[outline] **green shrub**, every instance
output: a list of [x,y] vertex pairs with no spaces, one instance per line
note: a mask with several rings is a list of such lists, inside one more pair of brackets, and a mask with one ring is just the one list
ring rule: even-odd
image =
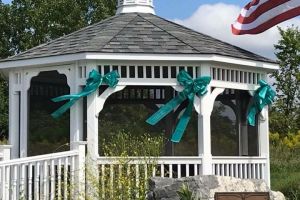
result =
[[201,200],[196,198],[194,193],[190,190],[187,184],[183,184],[180,190],[178,192],[177,190],[178,197],[179,195],[180,200]]
[[290,133],[288,137],[281,138],[276,136],[276,134],[270,134],[270,154],[271,160],[270,158],[271,170],[271,186],[272,190],[280,191],[290,200],[295,200],[300,199],[300,150],[297,146],[297,139],[299,134],[291,135]]
[[[122,132],[109,138],[103,141],[101,147],[105,157],[114,157],[114,165],[104,165],[96,166],[100,172],[96,175],[94,166],[87,167],[87,176],[89,188],[89,191],[87,195],[87,199],[101,199],[105,200],[126,199],[144,200],[146,196],[146,192],[148,191],[148,177],[151,177],[153,170],[156,170],[157,163],[157,159],[161,154],[164,139],[160,136],[152,137],[148,134],[144,134],[139,136],[134,136],[129,133]],[[138,161],[132,157],[141,157]],[[136,162],[133,164],[127,164],[133,161]]]

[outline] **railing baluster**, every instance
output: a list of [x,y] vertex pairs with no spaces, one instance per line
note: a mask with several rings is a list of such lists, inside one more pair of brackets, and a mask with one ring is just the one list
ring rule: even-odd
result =
[[61,158],[58,159],[57,174],[57,199],[60,200],[61,200],[62,197],[61,192],[61,181],[62,183],[61,177],[62,179],[61,175],[62,177],[61,170],[62,170],[61,167],[62,163]]
[[68,199],[68,158],[67,156],[64,160],[64,172],[63,177],[64,175],[63,180],[64,178],[63,182],[64,192],[64,197],[62,198],[67,199]]
[[26,179],[26,165],[24,164],[23,163],[20,167],[20,184],[19,188],[20,188],[19,194],[21,195],[21,198],[26,198],[26,192],[27,194],[26,189],[25,183]]
[[253,178],[252,175],[252,164],[249,163],[248,166],[248,177],[249,179]]
[[136,65],[133,66],[134,70],[134,78],[137,79],[138,77],[138,66]]
[[103,200],[105,197],[105,178],[104,180],[105,174],[105,166],[103,163],[101,166],[101,186],[102,192],[101,190],[102,196]]
[[51,200],[55,199],[55,193],[56,195],[55,186],[55,166],[54,159],[51,160],[50,173],[51,188],[50,191],[50,198]]
[[169,66],[167,67],[168,71],[168,78],[171,79],[172,78],[171,75],[171,66]]
[[148,186],[148,181],[147,183],[148,177],[148,168],[147,164],[144,164],[144,168],[145,178],[144,185],[145,183],[145,188],[149,187]]
[[154,79],[155,77],[155,66],[151,66],[151,78]]
[[[122,173],[123,169],[122,171],[123,166],[124,165],[120,164],[118,166],[118,174],[119,180],[121,180],[123,172]],[[120,191],[122,188],[121,181],[118,181],[118,187]],[[123,198],[122,196],[121,199]]]
[[178,174],[178,178],[181,178],[182,177],[181,170],[181,164],[178,164],[177,167]]
[[164,164],[161,164],[161,177],[164,177],[165,173],[164,175]]
[[265,164],[261,164],[261,179],[265,179],[264,168],[265,168]]
[[239,177],[237,177],[242,179],[243,177],[243,172],[242,167],[243,169],[242,165],[244,164],[239,164]]
[[15,200],[17,199],[17,187],[18,171],[18,167],[19,166],[15,165],[13,167],[13,173],[12,188],[12,199]]
[[221,174],[219,175],[224,176],[224,164],[220,164],[221,169],[220,172]]
[[31,200],[32,198],[33,181],[33,165],[31,162],[28,166],[28,200]]
[[137,164],[135,165],[136,179],[135,178],[136,186],[136,198],[138,199],[140,196],[139,191],[140,179],[139,164]]
[[73,156],[69,159],[71,159],[70,168],[70,198],[74,198],[75,196],[75,188],[74,188],[77,183],[75,183],[75,156]]
[[169,177],[172,178],[173,178],[173,165],[171,164],[169,164]]
[[35,165],[35,172],[34,187],[34,199],[38,199],[37,200],[39,199],[40,183],[40,162],[36,162]]
[[189,177],[190,175],[189,168],[189,164],[186,164],[185,168],[186,166],[186,177]]
[[155,177],[156,175],[156,166],[153,166],[152,171],[152,176]]
[[5,168],[7,167],[3,166],[1,168],[1,181],[2,179],[1,186],[1,199],[5,200],[4,199],[6,198],[6,191],[7,191],[5,187],[6,183],[6,177]]
[[253,178],[256,179],[258,178],[256,172],[256,168],[257,164],[254,164],[253,167]]
[[194,164],[194,176],[197,176],[198,174],[198,164]]
[[43,166],[43,188],[42,195],[43,199],[48,199],[48,162],[46,161],[44,161]]
[[110,164],[110,199],[111,197],[113,200],[114,195],[113,193],[114,189],[113,191],[114,185],[114,165],[112,164]]

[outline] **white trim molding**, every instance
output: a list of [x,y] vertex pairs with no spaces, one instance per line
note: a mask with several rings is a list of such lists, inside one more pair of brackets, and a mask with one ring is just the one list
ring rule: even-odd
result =
[[23,60],[8,61],[4,61],[0,62],[0,69],[35,66],[40,65],[47,65],[61,63],[65,63],[77,61],[82,60],[91,60],[114,61],[176,61],[180,61],[184,62],[193,61],[197,62],[198,61],[216,62],[225,63],[239,65],[250,67],[261,68],[266,70],[271,71],[279,69],[278,64],[244,59],[218,55],[210,54],[212,55],[197,55],[189,54],[185,55],[179,54],[135,54],[107,53],[75,53],[77,54],[72,54],[46,57],[25,59]]

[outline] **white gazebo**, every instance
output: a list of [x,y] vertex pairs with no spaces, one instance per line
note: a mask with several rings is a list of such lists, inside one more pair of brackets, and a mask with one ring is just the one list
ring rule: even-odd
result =
[[[99,155],[99,131],[102,127],[98,123],[98,118],[112,96],[130,90],[135,91],[139,90],[148,95],[133,98],[141,103],[145,100],[155,105],[164,104],[184,88],[178,84],[176,77],[181,70],[185,70],[193,78],[208,76],[212,78],[204,96],[195,98],[193,112],[198,114],[194,124],[198,127],[195,137],[197,148],[190,156],[176,155],[173,145],[168,145],[165,155],[158,160],[162,176],[175,177],[175,173],[164,173],[164,168],[176,169],[176,177],[196,175],[219,175],[243,178],[264,179],[270,185],[269,154],[269,139],[268,110],[266,106],[257,117],[255,128],[247,124],[247,111],[251,97],[258,88],[260,79],[267,81],[268,74],[278,68],[276,62],[166,20],[155,15],[152,0],[119,0],[117,14],[105,20],[1,61],[0,68],[9,80],[9,142],[11,146],[11,160],[0,162],[0,190],[5,200],[10,198],[6,189],[11,188],[12,193],[31,186],[38,187],[41,175],[50,173],[49,184],[43,188],[45,195],[50,194],[58,178],[53,174],[55,166],[71,165],[71,169],[84,165],[84,156],[78,155],[83,152],[82,141],[86,141],[88,154],[99,164],[109,164],[110,159]],[[116,87],[102,87],[84,99],[78,100],[70,109],[70,114],[65,115],[67,135],[70,145],[70,151],[31,157],[30,148],[37,148],[47,150],[47,146],[32,146],[29,139],[33,133],[39,131],[43,134],[43,130],[38,128],[34,129],[30,123],[34,114],[41,102],[48,103],[51,98],[70,93],[74,94],[82,91],[92,69],[103,75],[116,69],[120,75],[119,81]],[[230,123],[233,147],[226,153],[222,146],[214,146],[222,135],[218,122],[219,118]],[[39,189],[35,188],[26,192],[29,200],[38,193]],[[168,138],[174,127],[171,123],[166,131]],[[129,99],[125,95],[120,95],[119,104]],[[78,180],[82,180],[83,174],[74,175]],[[214,118],[214,110],[222,105]],[[12,174],[10,177],[6,174],[10,170]],[[48,183],[45,175],[42,181]],[[54,111],[54,107],[49,106],[49,110]],[[174,126],[178,116],[173,121]]]

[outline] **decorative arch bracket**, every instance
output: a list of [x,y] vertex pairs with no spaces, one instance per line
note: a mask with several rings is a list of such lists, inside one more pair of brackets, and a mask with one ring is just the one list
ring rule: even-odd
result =
[[97,96],[96,103],[97,101],[96,106],[96,110],[97,116],[95,117],[98,117],[100,112],[102,111],[104,106],[105,102],[108,98],[110,96],[113,94],[122,90],[127,86],[123,85],[121,86],[117,86],[114,88],[110,88],[110,87],[105,90],[100,96]]
[[[213,107],[216,97],[225,91],[225,88],[215,88],[212,93],[208,93],[203,97],[202,98],[204,99],[202,99],[196,95],[194,101],[194,107],[197,113],[200,114],[207,113],[211,113],[213,109]],[[184,88],[182,86],[178,85],[176,86],[172,86],[174,89],[175,90],[179,92],[183,91]],[[201,105],[201,101],[205,101],[205,103]]]
[[214,104],[215,101],[217,97],[225,91],[225,88],[216,88],[209,94],[210,93],[206,94],[209,96],[204,97],[202,104],[200,101],[200,106],[198,106],[199,110],[198,114],[211,114],[213,110]]

